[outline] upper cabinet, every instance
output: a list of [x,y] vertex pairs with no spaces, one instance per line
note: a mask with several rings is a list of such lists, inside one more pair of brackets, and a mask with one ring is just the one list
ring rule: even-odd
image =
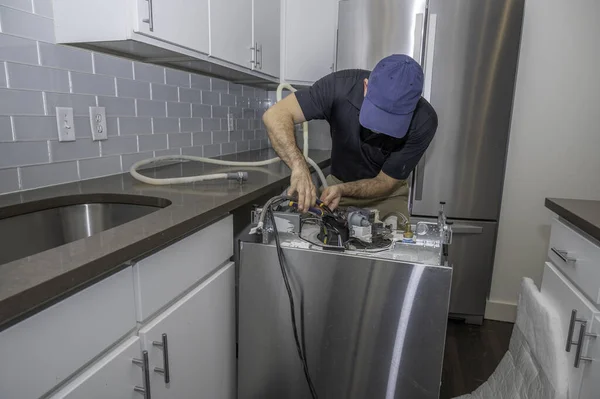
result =
[[136,0],[134,31],[160,39],[174,44],[207,54],[209,53],[209,0]]
[[211,56],[249,68],[252,66],[252,0],[211,0],[210,3]]
[[335,61],[335,51],[337,31],[337,20],[338,0],[282,0],[283,10],[282,26],[283,38],[282,45],[283,57],[282,80],[295,84],[305,85],[313,83],[322,77],[334,71]]
[[253,68],[263,73],[276,77],[280,76],[281,54],[281,0],[253,0],[253,28],[254,38],[253,42],[255,51],[253,61]]

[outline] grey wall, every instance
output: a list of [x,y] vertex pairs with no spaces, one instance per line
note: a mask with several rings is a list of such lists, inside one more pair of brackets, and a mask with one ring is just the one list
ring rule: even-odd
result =
[[[127,171],[132,163],[148,157],[170,154],[212,156],[268,147],[267,136],[260,119],[268,103],[266,91],[199,75],[141,63],[125,59],[54,44],[51,0],[0,0],[0,194],[95,177]],[[59,143],[55,115],[56,106],[73,107],[76,142]],[[88,108],[95,105],[106,107],[109,140],[92,142]],[[235,132],[227,132],[226,113],[234,113],[236,120]]]

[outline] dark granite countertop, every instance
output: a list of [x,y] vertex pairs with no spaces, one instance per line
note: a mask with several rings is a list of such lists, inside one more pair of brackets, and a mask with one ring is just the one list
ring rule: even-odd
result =
[[588,200],[568,199],[546,198],[545,205],[546,207],[584,232],[596,240],[600,242],[600,201]]
[[[288,169],[282,162],[259,168],[226,167],[190,162],[144,170],[143,174],[154,177],[177,177],[219,172],[245,170],[249,171],[249,180],[242,185],[234,181],[217,181],[196,183],[192,185],[152,186],[134,180],[129,173],[0,196],[0,219],[16,214],[75,203],[108,202],[116,198],[125,198],[132,203],[149,203],[142,196],[158,197],[170,201],[171,205],[138,219],[95,235],[28,257],[0,265],[0,331],[60,299],[125,267],[127,263],[168,244],[240,207],[253,201],[286,183],[290,173]],[[221,157],[228,160],[249,161],[269,159],[276,155],[272,150],[259,150]],[[322,167],[330,165],[330,151],[310,150],[310,157]]]

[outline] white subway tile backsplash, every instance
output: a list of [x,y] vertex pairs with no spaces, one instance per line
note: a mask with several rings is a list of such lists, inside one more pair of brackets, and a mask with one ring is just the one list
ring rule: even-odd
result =
[[249,151],[249,141],[241,141],[236,143],[237,148],[237,152]]
[[229,82],[229,88],[228,93],[231,94],[238,96],[240,96],[243,94],[242,85]]
[[[39,43],[40,63],[45,66],[71,70],[75,71],[91,73],[93,72],[91,52],[64,45],[57,45],[41,42]],[[36,56],[36,64],[37,62],[37,54]]]
[[236,96],[236,106],[239,108],[248,108],[249,106],[249,98],[245,97]]
[[233,143],[222,143],[221,146],[221,151],[222,155],[231,154],[235,153],[237,151],[237,147],[235,142],[231,142]]
[[19,184],[18,171],[16,167],[11,169],[0,169],[0,194],[2,194],[17,191],[19,190]]
[[113,156],[111,157],[107,157],[79,160],[79,173],[81,179],[87,179],[104,176],[121,173],[121,163],[120,156]]
[[220,79],[215,78],[211,78],[211,92],[227,93],[228,91],[228,82]]
[[213,131],[212,134],[212,144],[229,142],[229,135],[227,131]]
[[7,6],[13,8],[14,8],[25,11],[32,12],[32,2],[29,0],[0,0],[0,5]]
[[152,135],[141,136],[137,139],[139,139],[139,151],[149,151],[167,149],[168,147],[168,140],[166,134],[154,134]]
[[66,142],[50,141],[50,150],[52,162],[74,160],[86,158],[92,158],[100,156],[100,146],[99,142],[94,142],[90,139],[81,139],[71,142]]
[[244,130],[249,129],[249,120],[247,119],[236,119],[235,122],[235,129],[238,130]]
[[246,141],[255,139],[255,134],[254,130],[244,130],[243,133],[243,140]]
[[[90,121],[89,116],[74,116],[74,124],[76,139],[85,138],[85,139],[92,138],[92,134]],[[56,117],[47,117],[51,118],[54,126],[55,133],[54,138],[58,137],[56,122]],[[113,136],[118,134],[116,127],[112,132],[107,126],[107,136]],[[115,119],[114,117],[110,119]]]
[[180,126],[181,132],[198,132],[202,131],[202,119],[200,118],[181,118],[180,121]]
[[255,130],[255,139],[263,139],[267,138],[267,132],[264,130]]
[[52,0],[33,0],[34,11],[35,13],[49,18],[53,18],[53,13]]
[[191,89],[179,87],[179,98],[180,102],[199,103],[201,102],[201,91],[197,89]]
[[195,117],[210,118],[212,114],[210,105],[196,104],[192,104],[192,116]]
[[181,155],[181,150],[183,149],[176,148],[175,149],[159,150],[154,152],[154,153],[156,157],[163,156],[168,156]]
[[218,106],[214,105],[216,106],[212,106],[212,117],[215,118],[227,118],[227,114],[229,113],[229,108],[225,106]]
[[192,74],[191,77],[191,87],[196,89],[205,90],[209,91],[211,85],[210,78],[209,78],[205,76],[196,74]]
[[220,94],[221,98],[220,101],[222,106],[236,106],[236,96],[230,94],[222,93]]
[[[58,139],[58,134],[56,118],[52,116],[14,116],[13,120],[15,140],[19,141],[44,140]],[[75,127],[76,134],[78,133],[77,125]]]
[[32,64],[38,64],[38,58],[36,45],[36,41],[0,33],[0,60],[11,61]]
[[241,131],[234,131],[230,132],[230,142],[235,142],[242,141],[243,139],[243,132]]
[[261,140],[251,140],[250,143],[250,150],[262,149],[261,148],[262,145]]
[[119,117],[119,132],[121,136],[130,135],[137,135],[152,134],[152,127],[151,118],[141,117]]
[[136,136],[119,136],[117,137],[109,137],[109,139],[101,142],[101,152],[103,156],[108,155],[115,155],[122,154],[133,153],[138,151],[137,138]]
[[198,132],[192,134],[192,145],[194,146],[198,146],[207,145],[212,143],[212,136],[211,132]]
[[231,113],[232,114],[234,118],[242,118],[243,116],[243,108],[237,107],[229,107],[229,113]]
[[75,72],[71,72],[72,89],[73,93],[113,96],[115,95],[115,78],[107,76]]
[[134,70],[135,80],[138,80],[155,83],[165,83],[165,68],[154,65],[137,62],[134,62]]
[[203,153],[205,157],[213,157],[220,156],[221,154],[221,145],[219,144],[214,144],[210,145],[207,145],[203,147]]
[[121,160],[122,168],[123,172],[127,172],[133,164],[142,160],[148,159],[154,157],[154,152],[141,152],[139,153],[127,154],[121,155]]
[[3,89],[0,89],[0,115],[44,115],[44,107],[41,92]]
[[116,117],[108,117],[106,118],[107,126],[107,133],[108,137],[115,136],[117,136],[119,133],[118,118]]
[[181,151],[182,155],[195,156],[202,157],[203,155],[203,146],[196,146],[192,147],[182,148]]
[[21,179],[22,185],[22,189],[30,189],[74,181],[79,179],[77,164],[77,161],[69,161],[42,165],[28,166],[20,168]]
[[89,106],[96,106],[96,100],[95,96],[74,94],[66,94],[46,92],[45,97],[47,112],[48,115],[56,115],[55,107],[66,107],[73,108],[74,115],[83,116],[89,116]]
[[26,165],[45,163],[49,162],[49,158],[47,142],[8,142],[0,144],[0,168],[11,167]]
[[147,82],[133,80],[127,79],[117,78],[117,96],[121,97],[125,97],[139,99],[150,99],[150,84]]
[[55,43],[54,32],[54,25],[52,19],[47,18],[27,12],[22,11],[2,6],[0,6],[0,26],[3,33],[7,33],[12,35],[51,43]]
[[7,83],[5,71],[3,67],[5,66],[1,64],[0,65],[0,87],[5,88],[6,88],[8,84]]
[[202,91],[202,102],[203,104],[214,105],[220,105],[220,94],[218,93],[207,91]]
[[162,101],[142,100],[137,99],[137,116],[163,117],[167,116],[166,115],[166,103]]
[[191,133],[174,133],[168,135],[169,147],[170,148],[175,148],[190,147],[192,142],[191,141]]
[[107,116],[136,116],[135,100],[130,98],[106,97],[98,96],[98,107],[105,107]]
[[255,90],[253,87],[247,86],[243,86],[242,91],[244,97],[249,97],[247,98],[254,97],[255,95]]
[[181,103],[167,102],[167,115],[170,117],[174,117],[187,118],[191,117],[191,104],[187,103]]
[[0,116],[0,142],[4,142],[13,141],[11,122],[10,117],[6,116]]
[[161,84],[151,83],[151,97],[153,100],[166,101],[178,101],[178,88],[173,86],[169,86]]
[[109,75],[115,77],[126,78],[133,79],[133,65],[132,61],[122,58],[110,55],[98,53],[93,53],[95,72],[97,74]]
[[179,118],[158,118],[154,117],[153,120],[153,131],[155,134],[160,133],[176,133],[180,131],[179,122]]
[[175,86],[184,87],[190,87],[190,73],[182,71],[166,68],[165,79],[166,77],[166,84]]
[[210,131],[221,130],[221,121],[222,120],[218,119],[205,118],[204,120],[203,118],[203,131]]

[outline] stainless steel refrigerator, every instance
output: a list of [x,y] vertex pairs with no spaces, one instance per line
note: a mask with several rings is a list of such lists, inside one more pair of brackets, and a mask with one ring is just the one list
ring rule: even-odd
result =
[[372,69],[379,60],[393,53],[410,54],[422,64],[425,76],[423,96],[430,101],[438,114],[439,124],[435,138],[413,174],[411,190],[411,212],[413,219],[422,220],[436,216],[440,201],[445,201],[447,214],[453,222],[454,240],[449,259],[454,266],[450,314],[472,323],[482,323],[491,281],[497,226],[499,216],[524,6],[524,0],[340,0],[336,70],[355,68]]

